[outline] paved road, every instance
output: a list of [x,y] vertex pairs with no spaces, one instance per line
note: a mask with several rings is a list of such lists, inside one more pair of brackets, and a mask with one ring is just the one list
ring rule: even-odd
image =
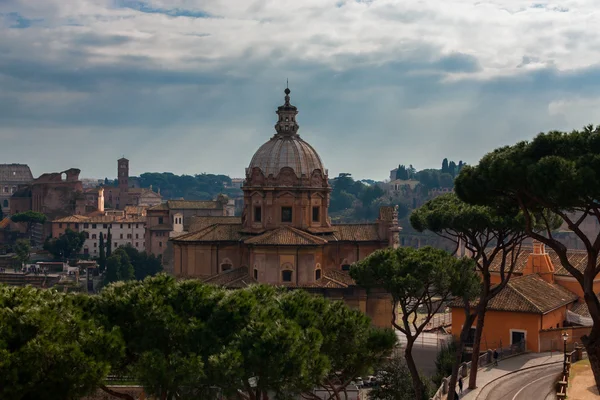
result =
[[554,385],[562,369],[562,363],[539,367],[508,375],[492,383],[484,388],[476,399],[478,400],[548,400],[557,398],[553,395]]

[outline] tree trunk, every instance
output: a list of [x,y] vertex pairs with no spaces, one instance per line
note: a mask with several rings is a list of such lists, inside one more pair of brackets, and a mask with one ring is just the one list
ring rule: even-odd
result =
[[458,400],[455,397],[456,385],[458,378],[458,374],[460,366],[462,362],[462,357],[466,341],[473,323],[475,320],[476,314],[472,314],[468,313],[465,318],[465,322],[461,331],[460,337],[456,352],[455,361],[452,369],[452,373],[450,381],[449,386],[448,400]]
[[414,342],[414,338],[410,339],[407,338],[407,342],[405,350],[405,359],[406,363],[411,375],[413,386],[415,393],[415,400],[422,400],[424,388],[417,368],[412,355],[412,350]]
[[487,305],[487,302],[483,303],[480,303],[477,308],[477,319],[475,336],[473,345],[473,349],[471,361],[471,366],[468,389],[475,389],[478,370],[479,353],[480,353],[482,333],[483,331],[485,314]]

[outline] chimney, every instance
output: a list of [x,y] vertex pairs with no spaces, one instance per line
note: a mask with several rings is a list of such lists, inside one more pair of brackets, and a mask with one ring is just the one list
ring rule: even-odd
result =
[[98,202],[97,207],[98,211],[104,213],[104,189],[101,187],[98,192]]
[[550,283],[554,283],[554,275],[555,269],[550,258],[545,249],[545,245],[539,241],[533,240],[533,250],[528,257],[526,266],[523,270],[523,275],[532,274],[538,274],[542,278]]

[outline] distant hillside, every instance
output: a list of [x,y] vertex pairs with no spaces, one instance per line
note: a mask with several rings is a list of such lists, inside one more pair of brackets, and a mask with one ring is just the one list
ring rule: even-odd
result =
[[231,188],[231,178],[225,175],[204,174],[192,175],[178,175],[168,172],[162,173],[144,173],[136,178],[140,186],[146,188],[151,186],[155,190],[159,189],[164,199],[170,199],[183,198],[191,200],[210,200],[215,198],[218,194],[222,193],[232,197],[237,197],[243,195],[240,189]]

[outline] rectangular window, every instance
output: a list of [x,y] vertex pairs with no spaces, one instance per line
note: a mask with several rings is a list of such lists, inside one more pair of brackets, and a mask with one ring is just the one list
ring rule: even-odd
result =
[[139,247],[139,242],[136,242],[135,246],[138,247]]
[[159,217],[158,220],[158,224],[163,224],[163,217]]
[[281,221],[284,222],[292,222],[292,207],[282,207]]
[[132,237],[132,235],[131,234],[127,234],[127,239],[131,239]]
[[89,225],[88,223],[84,223],[84,229],[88,229]]
[[106,229],[107,229],[107,224],[103,224],[103,228]]
[[313,206],[312,211],[312,221],[315,222],[319,222],[320,220],[320,207],[316,206]]
[[120,234],[120,239],[123,239],[123,234]]
[[92,229],[97,229],[97,225],[96,224],[92,224]]
[[136,239],[140,238],[139,237],[139,234],[136,234]]
[[255,206],[254,209],[254,222],[261,222],[262,218],[262,208],[259,206]]
[[128,224],[128,229],[131,229],[131,224]]
[[135,228],[136,227],[137,230],[139,228],[139,224],[136,224]]
[[159,242],[159,247],[162,247],[162,242]]
[[116,249],[118,246],[117,242],[114,242],[114,248]]
[[59,228],[62,228],[63,226],[63,224],[61,223],[59,223]]
[[95,241],[94,243],[94,247],[96,248],[97,247],[97,243]]
[[79,224],[77,223],[76,222],[74,226],[76,230],[77,229],[79,228]]
[[123,224],[120,224],[120,229],[123,229]]

